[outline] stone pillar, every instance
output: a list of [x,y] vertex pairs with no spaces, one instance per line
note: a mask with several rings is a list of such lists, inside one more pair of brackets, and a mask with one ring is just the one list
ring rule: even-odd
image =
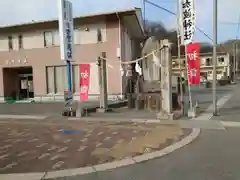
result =
[[168,40],[162,40],[160,43],[160,47],[165,47],[160,51],[161,67],[161,84],[160,82],[161,88],[161,99],[162,97],[161,104],[162,104],[160,112],[157,114],[157,118],[167,120],[173,120],[172,105],[172,61],[171,50],[171,46]]

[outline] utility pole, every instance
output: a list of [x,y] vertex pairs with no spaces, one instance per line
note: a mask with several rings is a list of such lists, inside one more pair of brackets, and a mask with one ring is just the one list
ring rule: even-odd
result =
[[236,72],[238,77],[238,69],[239,63],[238,65],[239,61],[238,56],[239,58],[238,51],[238,40],[236,43]]
[[217,24],[217,16],[218,18],[217,5],[218,5],[217,0],[213,0],[213,82],[212,87],[213,103],[213,115],[216,116],[218,115],[217,110],[217,105],[216,88],[217,78],[216,74],[217,58],[217,50],[216,52],[217,44]]
[[236,74],[236,57],[237,59],[236,54],[236,42],[234,42],[233,45],[233,64],[232,68],[233,70],[233,74],[232,81],[235,82]]

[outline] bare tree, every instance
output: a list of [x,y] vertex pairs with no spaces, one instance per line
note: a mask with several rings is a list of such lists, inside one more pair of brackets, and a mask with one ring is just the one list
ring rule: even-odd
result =
[[[150,37],[154,37],[156,40],[160,40],[167,39],[173,44],[172,49],[172,54],[173,56],[177,56],[178,49],[177,44],[177,33],[176,29],[171,30],[167,30],[161,22],[157,22],[145,20],[144,24],[145,24],[146,39]],[[211,53],[212,51],[212,45],[208,43],[204,42],[201,42],[201,47],[200,52],[203,53]],[[183,46],[181,46],[181,55],[184,55],[185,53],[185,47]]]

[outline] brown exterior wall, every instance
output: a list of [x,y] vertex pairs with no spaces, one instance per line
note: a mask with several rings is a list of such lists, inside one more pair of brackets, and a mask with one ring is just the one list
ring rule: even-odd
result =
[[[34,91],[35,95],[42,95],[46,94],[47,89],[46,84],[46,66],[53,65],[62,65],[65,63],[60,60],[60,52],[59,47],[51,47],[47,48],[39,48],[27,50],[23,49],[18,51],[1,51],[0,54],[0,97],[4,96],[4,87],[8,89],[12,86],[14,82],[10,77],[6,78],[3,78],[3,67],[32,66],[33,70],[33,75]],[[119,44],[118,39],[118,32],[119,34],[118,26],[118,22],[114,19],[106,19],[106,27],[107,41],[100,44],[89,44],[75,45],[74,52],[74,56],[75,64],[95,62],[97,58],[101,52],[105,51],[110,64],[114,68],[108,68],[108,86],[109,88],[108,93],[120,93],[120,79],[119,64],[117,63],[116,50]],[[7,65],[5,60],[24,60],[26,57],[27,63],[19,65]]]

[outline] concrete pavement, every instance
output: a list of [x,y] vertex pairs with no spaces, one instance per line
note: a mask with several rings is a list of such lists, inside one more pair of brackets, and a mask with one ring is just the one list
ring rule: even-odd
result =
[[[11,115],[25,115],[44,116],[61,116],[62,112],[64,108],[64,102],[59,102],[55,101],[57,102],[45,102],[41,103],[37,102],[29,103],[0,103],[0,114]],[[84,101],[80,102],[82,103],[81,105],[83,109],[95,108],[99,107],[100,103],[99,101],[90,100],[88,101]],[[119,102],[120,101],[115,101],[109,100],[109,105],[112,104]]]

